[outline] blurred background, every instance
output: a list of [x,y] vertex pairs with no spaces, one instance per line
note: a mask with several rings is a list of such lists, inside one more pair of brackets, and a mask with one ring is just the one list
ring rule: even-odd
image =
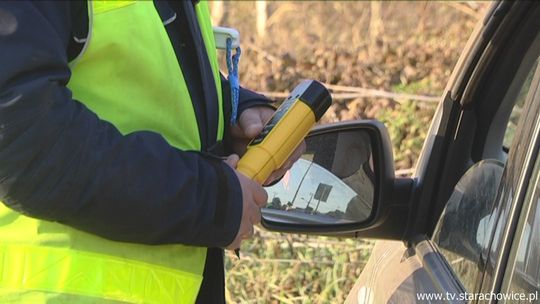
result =
[[[385,123],[392,138],[397,175],[410,175],[420,151],[433,114],[450,74],[476,23],[482,18],[491,2],[459,1],[426,2],[422,1],[386,1],[382,2],[324,1],[211,1],[210,6],[214,25],[236,28],[240,32],[242,52],[240,63],[240,81],[243,86],[262,93],[279,103],[303,79],[316,79],[325,83],[332,92],[334,103],[320,123],[357,119],[377,119]],[[342,303],[368,259],[374,240],[342,239],[273,233],[257,228],[254,239],[243,244],[241,260],[229,253],[226,259],[227,279],[226,296],[229,303]],[[226,65],[222,59],[222,69],[226,75]]]

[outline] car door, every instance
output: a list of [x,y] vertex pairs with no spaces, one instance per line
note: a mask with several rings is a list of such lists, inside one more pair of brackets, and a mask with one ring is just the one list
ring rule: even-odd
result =
[[[507,223],[512,220],[511,213],[519,202],[516,191],[525,187],[522,182],[533,147],[529,145],[535,120],[534,114],[540,100],[535,94],[539,83],[537,70],[540,51],[540,39],[537,34],[539,26],[526,23],[527,17],[533,24],[536,17],[530,12],[521,15],[521,25],[515,25],[512,31],[512,46],[504,46],[504,40],[499,37],[498,45],[502,46],[500,55],[491,54],[489,59],[480,60],[475,69],[491,72],[487,79],[474,81],[474,72],[460,101],[459,118],[452,141],[446,153],[441,177],[426,186],[433,187],[438,181],[439,197],[443,197],[448,185],[455,185],[440,216],[435,217],[435,227],[426,219],[427,231],[412,229],[419,233],[406,238],[406,242],[378,242],[369,262],[347,300],[351,303],[456,302],[468,301],[475,302],[487,292],[498,292],[497,277],[493,278],[500,266],[508,231]],[[429,151],[424,150],[419,166],[419,179],[423,178],[421,170],[430,166]],[[439,112],[434,124],[440,123],[439,128],[451,128],[451,119],[445,120]],[[511,16],[517,12],[515,7],[506,8],[501,3],[497,9],[507,9],[506,13]],[[485,101],[495,93],[503,97],[490,103]],[[436,136],[432,143],[428,140],[424,149],[435,147]],[[431,206],[431,215],[437,214],[437,203]],[[429,209],[412,209],[430,216]],[[464,174],[458,174],[460,165],[468,169]],[[476,93],[467,96],[467,90],[476,89]],[[489,43],[481,57],[491,50]],[[501,26],[512,23],[507,19],[501,22]],[[423,221],[416,221],[412,225],[420,226]],[[459,180],[454,184],[455,175],[460,175]],[[516,121],[520,122],[520,128],[516,130]],[[520,58],[513,62],[510,58]],[[471,101],[472,96],[479,99]]]
[[[515,233],[510,235],[507,241],[508,249],[505,253],[504,257],[501,261],[499,275],[501,287],[501,292],[497,300],[502,303],[523,302],[540,302],[540,206],[539,202],[540,198],[540,161],[537,156],[537,151],[535,151],[536,160],[532,161],[529,167],[533,169],[529,178],[523,182],[528,185],[523,202],[516,210]],[[536,141],[538,144],[538,137]]]

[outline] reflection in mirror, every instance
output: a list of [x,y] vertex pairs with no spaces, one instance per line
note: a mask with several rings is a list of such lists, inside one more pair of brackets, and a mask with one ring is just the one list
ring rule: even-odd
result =
[[367,220],[371,214],[375,190],[375,174],[369,133],[365,130],[342,130],[310,136],[306,140],[306,151],[302,156],[277,184],[267,188],[269,199],[267,208],[263,209],[264,219],[280,222],[307,224],[323,224],[356,223]]

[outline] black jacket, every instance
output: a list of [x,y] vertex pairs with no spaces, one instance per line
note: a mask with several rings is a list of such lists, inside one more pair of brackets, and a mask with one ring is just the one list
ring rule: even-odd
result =
[[[54,1],[0,1],[0,200],[10,207],[29,216],[59,222],[113,240],[149,244],[178,243],[208,247],[223,247],[232,241],[238,229],[242,212],[241,190],[234,172],[222,162],[202,153],[180,151],[172,147],[158,134],[147,131],[135,132],[124,136],[111,124],[100,119],[80,102],[72,99],[70,90],[65,87],[70,77],[68,63],[79,47],[73,37],[84,37],[87,31],[86,2]],[[186,79],[199,125],[202,146],[206,151],[215,145],[214,139],[217,129],[217,111],[215,86],[192,3],[183,1],[173,2],[156,1],[155,5],[163,20],[168,20],[176,14],[176,19],[166,27]],[[221,250],[210,250],[204,273],[213,273],[205,276],[201,293],[219,287],[222,292],[209,291],[222,300],[223,278],[209,283],[208,277],[219,277],[223,270]],[[250,106],[268,103],[265,97],[243,89],[240,95],[240,111]],[[228,100],[228,84],[224,82],[224,103]]]

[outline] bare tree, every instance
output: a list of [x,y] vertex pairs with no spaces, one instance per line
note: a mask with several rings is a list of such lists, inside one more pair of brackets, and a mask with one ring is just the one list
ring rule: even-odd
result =
[[224,13],[224,1],[220,0],[216,1],[211,1],[211,13],[212,21],[214,25],[220,25],[223,19]]
[[266,6],[267,8],[266,0],[257,0],[256,3],[256,9],[257,19],[256,23],[257,33],[260,38],[263,38],[265,34],[266,30],[266,25],[268,16],[267,15],[267,11]]
[[372,45],[376,45],[375,44],[380,37],[384,30],[383,25],[381,13],[381,2],[379,1],[373,1],[369,4],[371,4],[371,15],[370,19],[369,32]]

